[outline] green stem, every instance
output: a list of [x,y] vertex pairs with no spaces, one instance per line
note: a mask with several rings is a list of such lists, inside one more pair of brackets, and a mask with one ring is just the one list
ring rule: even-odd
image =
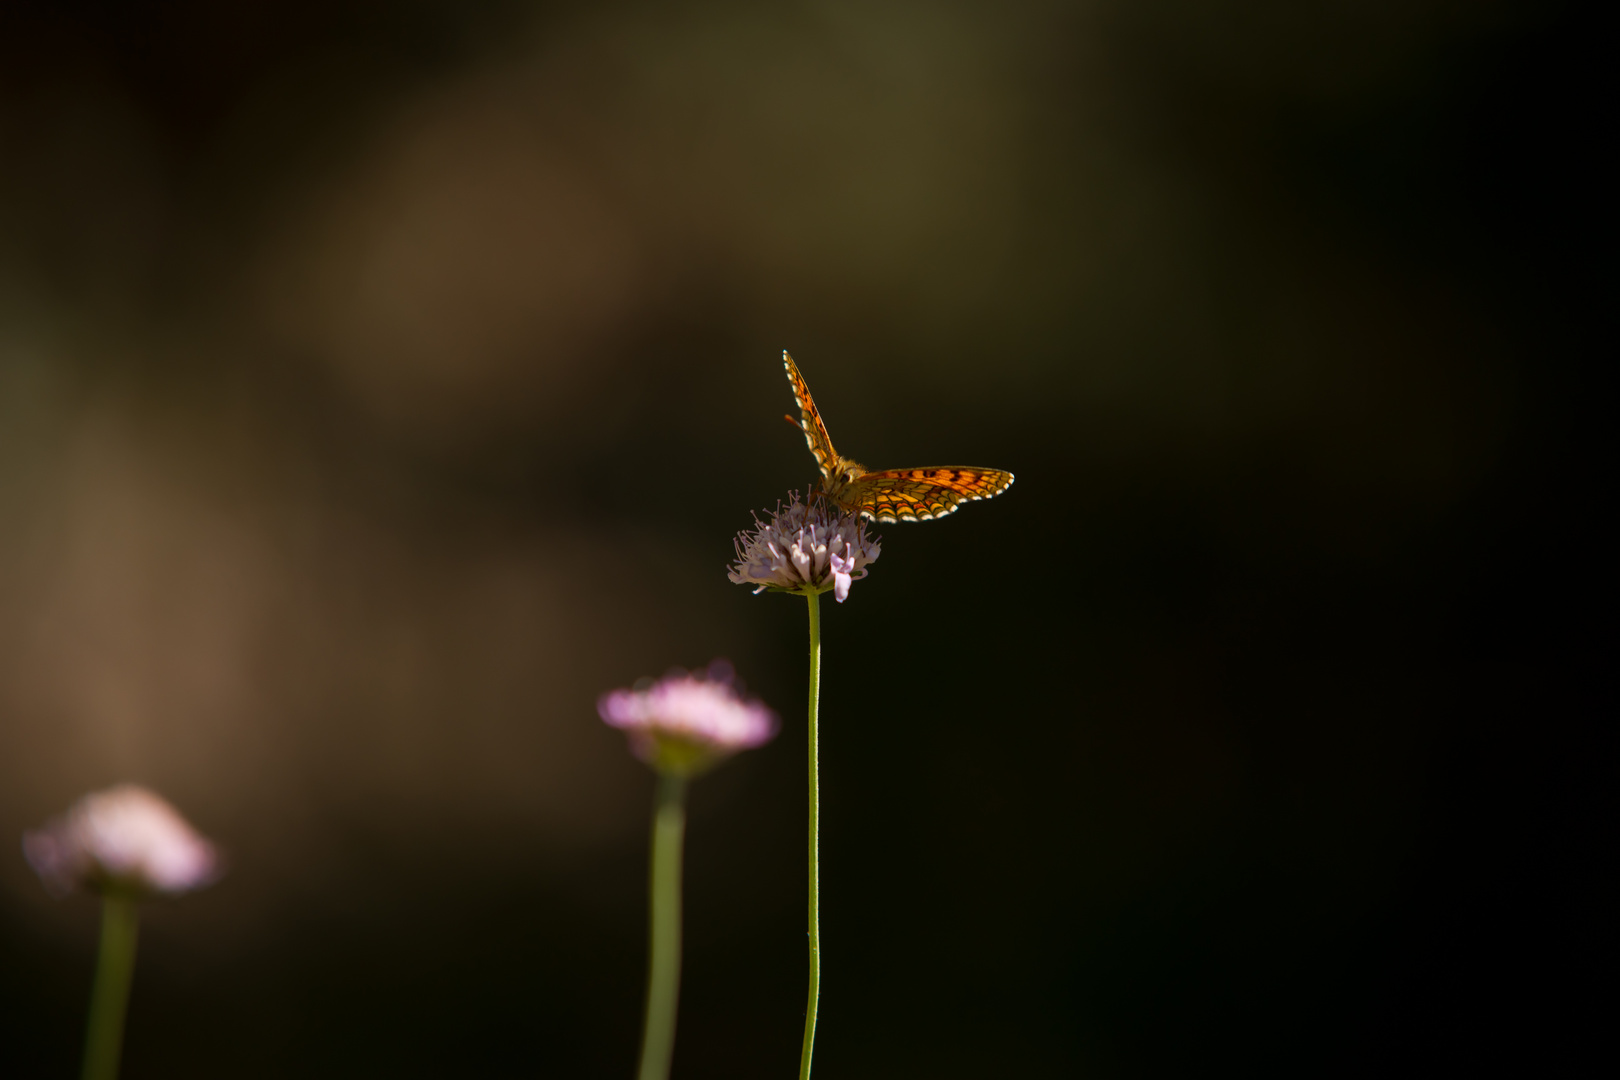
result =
[[638,1080],[664,1080],[668,1076],[673,1052],[681,963],[681,865],[685,818],[686,777],[667,773],[659,775],[653,819],[650,871],[650,933],[649,964],[643,1035]]
[[800,1080],[809,1080],[819,1000],[820,968],[819,895],[819,759],[818,726],[820,660],[820,643],[819,594],[808,592],[810,637],[808,693],[809,822],[808,827],[809,853],[809,890],[808,913],[809,935],[809,987],[800,1068]]
[[137,945],[138,917],[136,900],[109,892],[103,898],[103,918],[98,962],[92,990],[82,1076],[84,1080],[116,1080],[119,1068],[123,1028]]

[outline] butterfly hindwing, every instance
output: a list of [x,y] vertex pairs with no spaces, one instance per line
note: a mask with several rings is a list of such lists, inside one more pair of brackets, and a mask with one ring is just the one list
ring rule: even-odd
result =
[[930,467],[868,473],[855,480],[840,494],[839,501],[846,508],[881,521],[929,520],[954,512],[962,502],[990,498],[1006,490],[1014,480],[1012,474],[1003,470],[972,467]]

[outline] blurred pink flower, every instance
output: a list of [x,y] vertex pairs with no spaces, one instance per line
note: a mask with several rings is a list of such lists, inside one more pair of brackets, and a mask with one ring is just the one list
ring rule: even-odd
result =
[[834,590],[837,602],[846,600],[852,582],[866,576],[866,564],[878,559],[881,545],[866,534],[866,522],[857,515],[840,513],[821,498],[802,504],[794,491],[786,508],[780,505],[768,521],[762,522],[755,516],[755,529],[742,531],[735,539],[736,562],[727,573],[733,583],[756,585],[755,593],[769,589],[804,593]]
[[718,660],[704,673],[673,672],[644,689],[616,690],[603,695],[597,703],[602,720],[627,732],[633,753],[659,771],[692,777],[740,750],[761,746],[775,735],[779,725],[775,714],[756,699],[744,699],[735,687],[730,665]]
[[118,892],[134,896],[177,895],[210,884],[224,872],[218,848],[200,835],[167,801],[145,788],[128,783],[82,797],[62,816],[23,837],[24,854],[50,891],[61,895],[77,890],[92,892]]

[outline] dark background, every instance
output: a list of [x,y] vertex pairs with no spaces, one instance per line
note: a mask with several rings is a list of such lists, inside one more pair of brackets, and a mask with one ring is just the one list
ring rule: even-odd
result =
[[[724,654],[785,720],[784,736],[696,785],[689,833],[687,955],[676,1076],[789,1076],[803,1012],[804,604],[727,584],[731,534],[812,474],[778,356],[794,352],[843,451],[875,467],[962,463],[1013,469],[1014,489],[938,524],[882,526],[883,556],[845,605],[824,604],[824,990],[817,1076],[1428,1076],[1505,1063],[1545,1076],[1607,1072],[1592,1050],[1611,918],[1597,869],[1612,858],[1612,762],[1596,731],[1612,708],[1593,620],[1608,411],[1586,377],[1613,344],[1597,313],[1613,301],[1608,40],[1582,10],[1561,4],[1327,3],[487,5],[252,2],[7,4],[0,12],[0,834],[17,837],[89,790],[129,778],[157,787],[231,853],[231,875],[207,892],[149,909],[127,1040],[125,1077],[629,1076],[637,1049],[649,777],[593,712],[600,691]],[[74,1076],[96,929],[92,903],[49,899],[17,854],[0,862],[0,1075]]]

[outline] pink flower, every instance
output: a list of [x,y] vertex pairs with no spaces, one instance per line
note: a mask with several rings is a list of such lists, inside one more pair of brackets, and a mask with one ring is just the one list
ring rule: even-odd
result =
[[171,804],[146,788],[127,784],[82,797],[62,816],[23,837],[24,854],[50,891],[62,895],[73,891],[118,892],[137,896],[178,895],[212,883],[223,873],[222,859],[216,847],[196,832]]
[[645,689],[611,691],[598,700],[598,712],[604,721],[627,732],[633,753],[660,771],[691,777],[709,768],[739,750],[760,746],[774,737],[779,725],[775,714],[756,699],[744,699],[735,687],[730,666],[719,660],[702,674],[676,670]]
[[833,588],[837,602],[847,599],[852,581],[866,577],[866,564],[878,559],[881,545],[866,534],[866,523],[857,515],[840,513],[820,498],[802,504],[794,491],[786,508],[781,507],[764,523],[755,516],[755,529],[739,533],[734,542],[737,559],[727,575],[733,583],[756,585],[755,593],[767,590],[817,594]]

